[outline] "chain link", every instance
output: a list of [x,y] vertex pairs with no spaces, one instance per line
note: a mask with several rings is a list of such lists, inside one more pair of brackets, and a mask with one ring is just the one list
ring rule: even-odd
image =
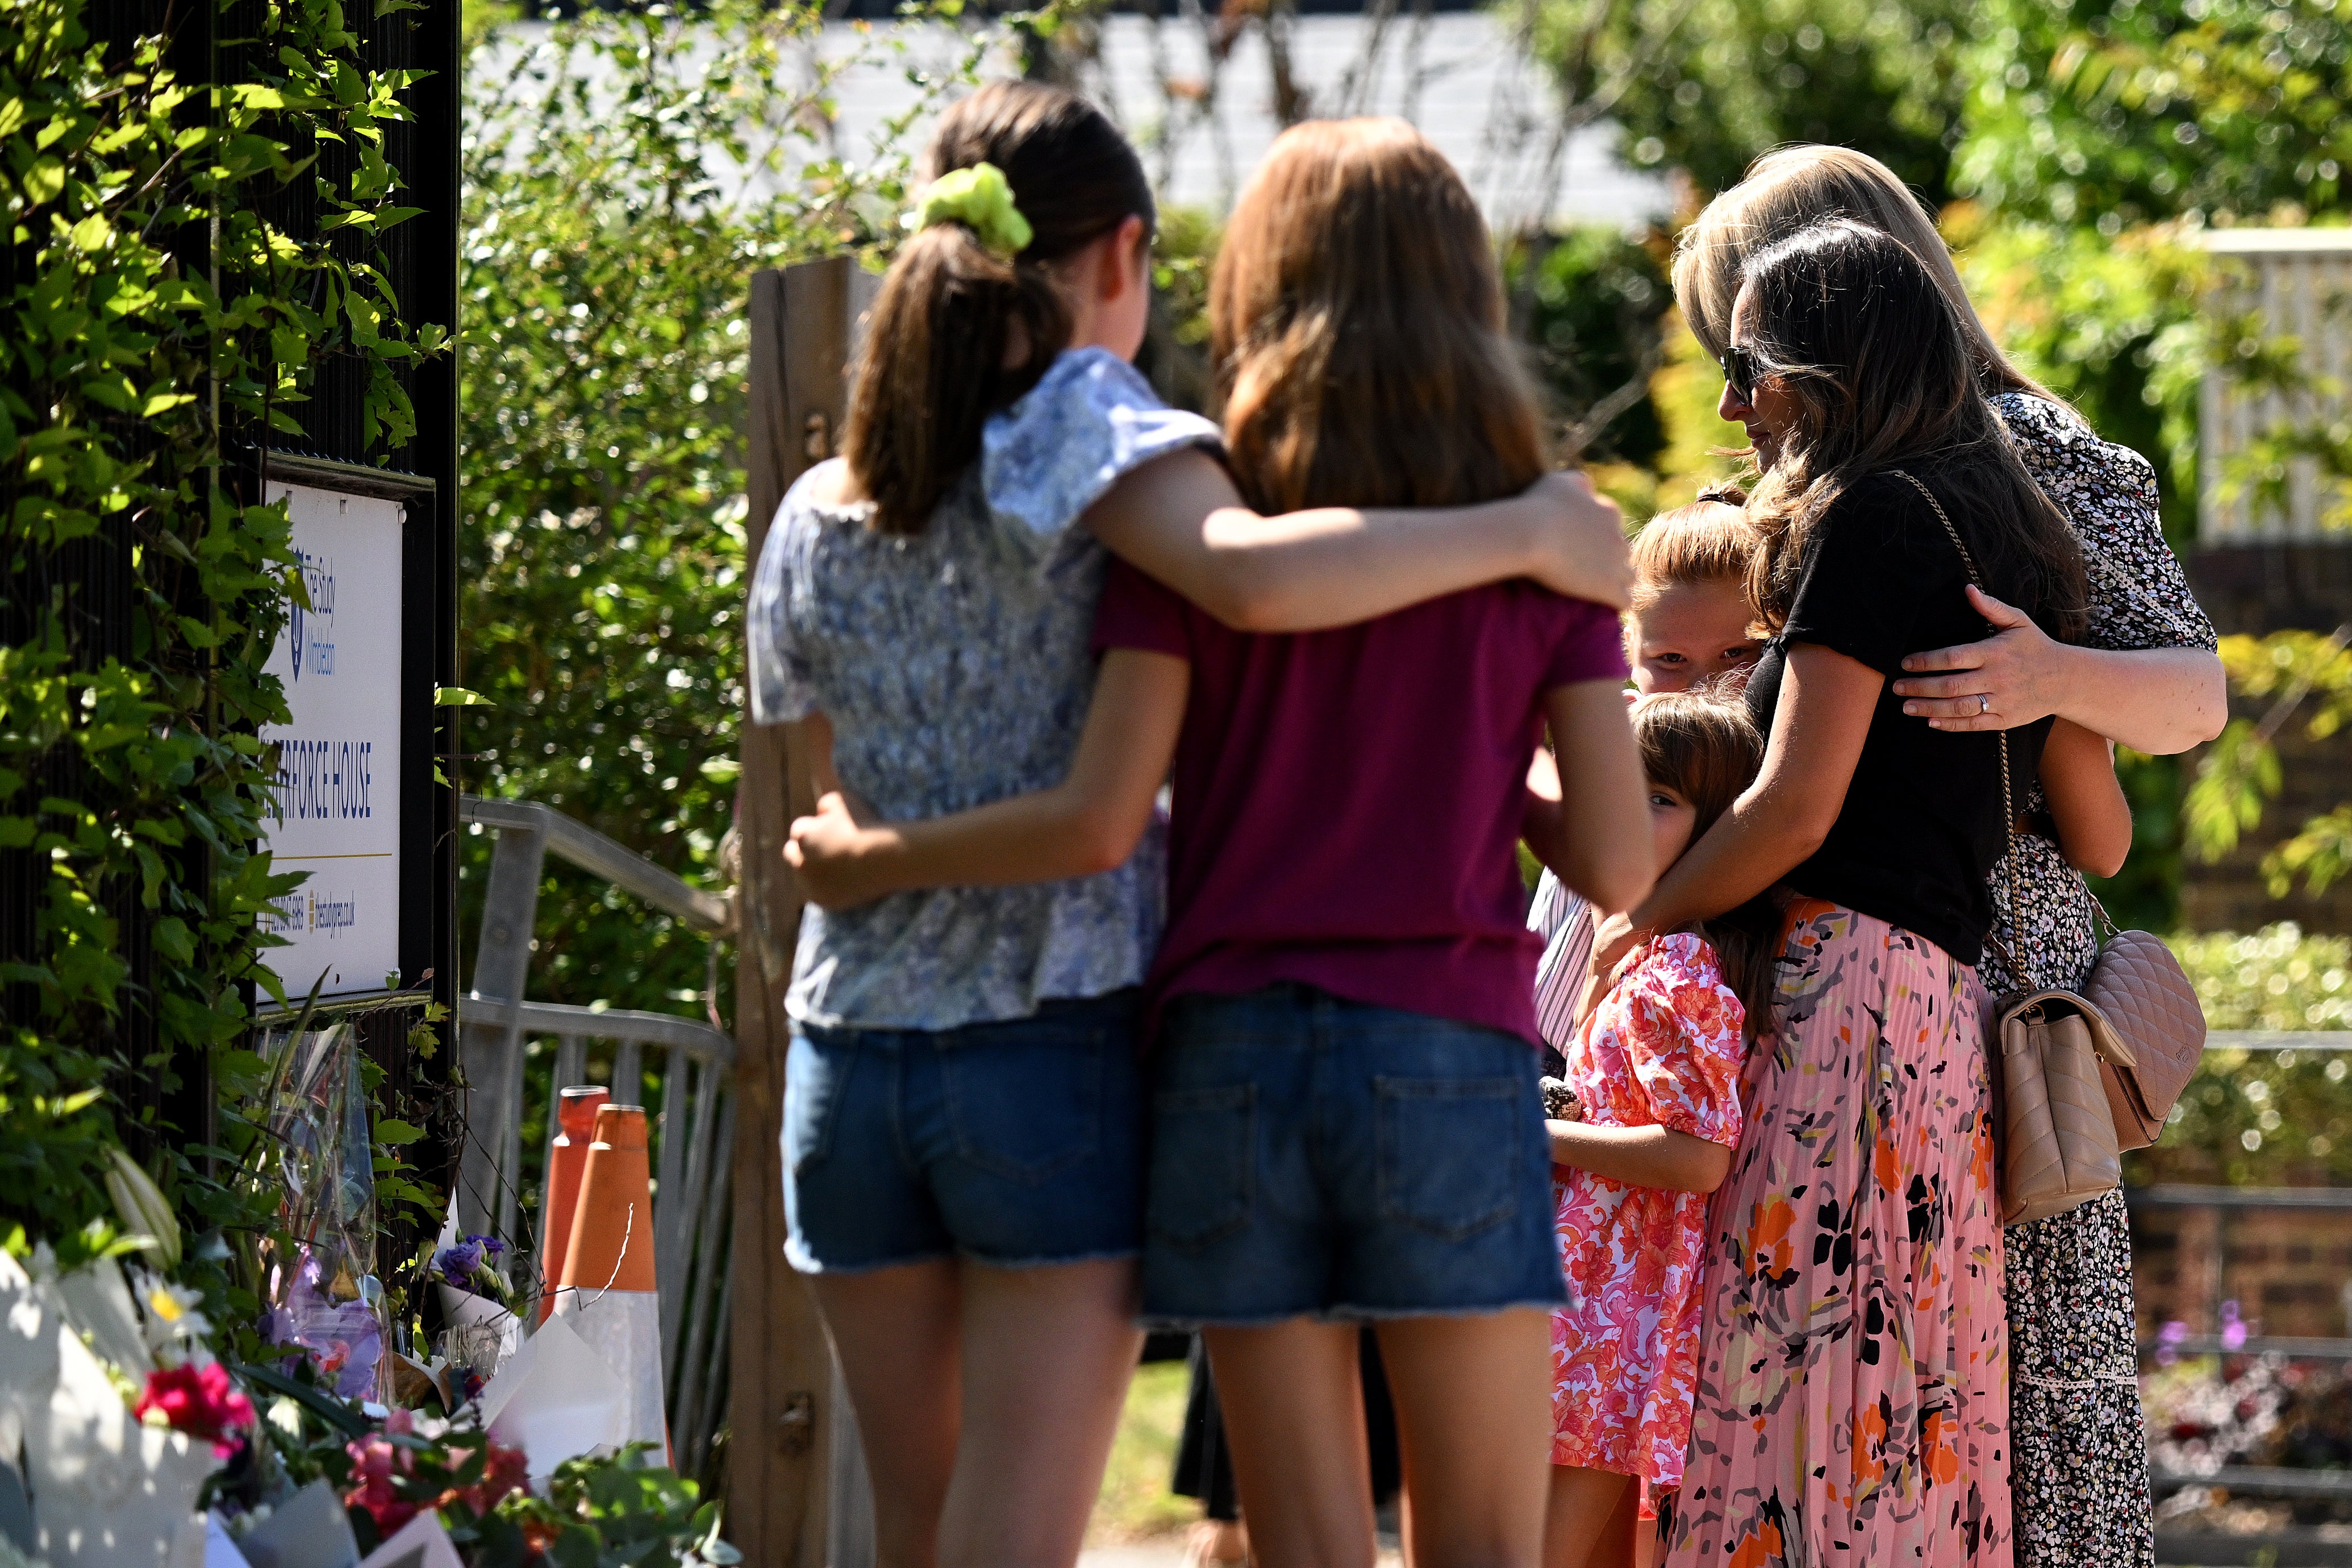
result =
[[[2000,865],[2007,899],[2005,911],[1996,910],[1996,929],[2000,923],[1999,913],[2006,912],[2012,927],[2015,923],[2017,899],[2015,856],[2018,837],[2011,777],[2011,764],[2005,730],[1995,731],[2000,751],[2003,826],[2006,837]],[[1959,553],[1969,582],[1989,595],[1990,591],[1981,577],[1970,551],[1938,499],[1919,479],[1900,468],[1888,471],[1911,485],[1930,506]],[[2031,991],[2039,986],[2021,959],[2020,949],[2002,940],[1999,929],[1988,931],[1987,941],[1997,948],[2012,975]]]

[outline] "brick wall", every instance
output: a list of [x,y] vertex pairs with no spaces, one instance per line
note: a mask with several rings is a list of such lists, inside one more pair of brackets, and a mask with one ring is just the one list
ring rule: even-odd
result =
[[2134,1215],[2135,1272],[2140,1330],[2145,1340],[2168,1320],[2182,1321],[2197,1334],[2219,1332],[2213,1304],[2233,1299],[2254,1333],[2279,1336],[2352,1337],[2352,1212],[2148,1210]]

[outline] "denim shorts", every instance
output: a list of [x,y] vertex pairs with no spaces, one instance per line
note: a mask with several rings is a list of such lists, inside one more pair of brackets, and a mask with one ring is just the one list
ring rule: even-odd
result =
[[1483,1312],[1519,1306],[1555,1308],[1567,1300],[1550,1203],[1550,1164],[1535,1047],[1526,1039],[1478,1026],[1343,1000],[1312,987],[1286,983],[1242,996],[1185,995],[1171,1002],[1155,1065],[1142,1290],[1145,1320],[1161,1326],[1263,1324],[1304,1315],[1336,1321]]
[[803,1272],[854,1272],[957,1255],[998,1267],[1042,1266],[1136,1254],[1141,1242],[1142,1105],[1136,1051],[1137,994],[1132,989],[1097,998],[1047,1002],[1032,1016],[938,1031],[796,1026],[787,1059],[782,1139],[789,1261]]

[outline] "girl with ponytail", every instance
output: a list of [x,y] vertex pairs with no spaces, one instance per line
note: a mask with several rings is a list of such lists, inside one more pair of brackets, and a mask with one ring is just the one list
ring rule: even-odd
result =
[[[1153,574],[1119,561],[1108,571],[1092,637],[1102,671],[1067,776],[1025,795],[928,819],[893,809],[862,824],[842,801],[794,824],[789,854],[827,908],[887,910],[915,888],[1000,886],[1120,863],[1138,841],[1159,853],[1153,799],[1171,776],[1167,931],[1144,982],[1151,1115],[1140,1308],[1148,1321],[1201,1329],[1213,1367],[1254,1560],[1269,1566],[1372,1561],[1376,1548],[1360,1371],[1360,1324],[1371,1324],[1395,1408],[1415,1562],[1536,1565],[1547,1491],[1550,1310],[1566,1299],[1553,1221],[1532,1001],[1536,956],[1514,849],[1524,832],[1565,883],[1606,910],[1639,898],[1653,871],[1639,769],[1620,690],[1626,670],[1616,615],[1519,581],[1453,590],[1362,622],[1286,636],[1240,632]],[[1262,508],[1460,506],[1522,492],[1547,467],[1538,410],[1508,340],[1491,239],[1461,177],[1428,141],[1400,121],[1309,121],[1278,138],[1236,205],[1210,287],[1211,336],[1236,479]],[[1526,775],[1548,728],[1562,775],[1559,800],[1531,809]]]
[[1143,711],[1168,660],[1092,658],[1088,645],[1109,551],[1234,628],[1296,630],[1347,625],[1433,596],[1515,577],[1622,605],[1630,577],[1613,510],[1578,478],[1526,471],[1486,503],[1407,512],[1328,504],[1264,517],[1234,488],[1216,426],[1161,405],[1129,363],[1144,338],[1153,202],[1133,148],[1082,98],[1033,83],[985,87],[943,116],[929,153],[932,179],[874,307],[858,363],[843,458],[813,468],[785,497],[759,564],[751,604],[753,719],[795,725],[793,793],[908,821],[982,807],[1084,775],[1151,773],[1136,806],[1083,816],[1013,856],[1025,878],[973,867],[853,908],[808,909],[786,1004],[793,1022],[782,1132],[790,1260],[810,1275],[846,1376],[874,1484],[879,1562],[1069,1563],[1076,1559],[1136,1353],[1145,1109],[1135,1051],[1138,989],[1160,944],[1165,846],[1150,801],[1166,767],[1168,744],[1079,745],[1088,709]]

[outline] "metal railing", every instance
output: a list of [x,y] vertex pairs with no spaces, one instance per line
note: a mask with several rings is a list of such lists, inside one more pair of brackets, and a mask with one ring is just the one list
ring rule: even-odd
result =
[[[2262,1210],[2352,1214],[2352,1189],[2227,1187],[2167,1184],[2126,1190],[2126,1201],[2134,1212],[2202,1210],[2224,1215]],[[2153,1469],[2150,1485],[2160,1495],[2190,1487],[2220,1488],[2231,1493],[2293,1500],[2352,1500],[2352,1472],[2251,1466],[2224,1466],[2210,1472]],[[2163,1352],[2184,1356],[2276,1354],[2296,1359],[2352,1362],[2352,1337],[2231,1335],[2206,1333],[2142,1342],[2143,1359]],[[2207,1047],[2326,1053],[2352,1051],[2352,1031],[2212,1031]],[[2218,1261],[2208,1281],[2206,1310],[2210,1322],[2220,1322],[2223,1284]]]
[[[585,1080],[591,1045],[609,1047],[614,1100],[631,1104],[642,1098],[646,1051],[661,1052],[658,1102],[648,1120],[655,1184],[653,1229],[661,1340],[673,1456],[682,1473],[700,1470],[723,1413],[728,1347],[730,1203],[734,1112],[730,1083],[736,1053],[733,1038],[708,1021],[672,1015],[531,1001],[525,995],[541,871],[550,852],[708,934],[732,934],[731,902],[689,884],[611,839],[541,804],[462,796],[460,820],[496,831],[471,989],[458,1005],[460,1044],[468,1092],[457,1201],[461,1225],[468,1232],[516,1236],[523,1192],[544,1176],[557,1128],[551,1110],[556,1089]],[[527,1108],[547,1107],[547,1136],[527,1168],[520,1138]],[[543,1077],[530,1073],[532,1039],[556,1041]],[[536,1239],[540,1258],[548,1251],[542,1207]]]

